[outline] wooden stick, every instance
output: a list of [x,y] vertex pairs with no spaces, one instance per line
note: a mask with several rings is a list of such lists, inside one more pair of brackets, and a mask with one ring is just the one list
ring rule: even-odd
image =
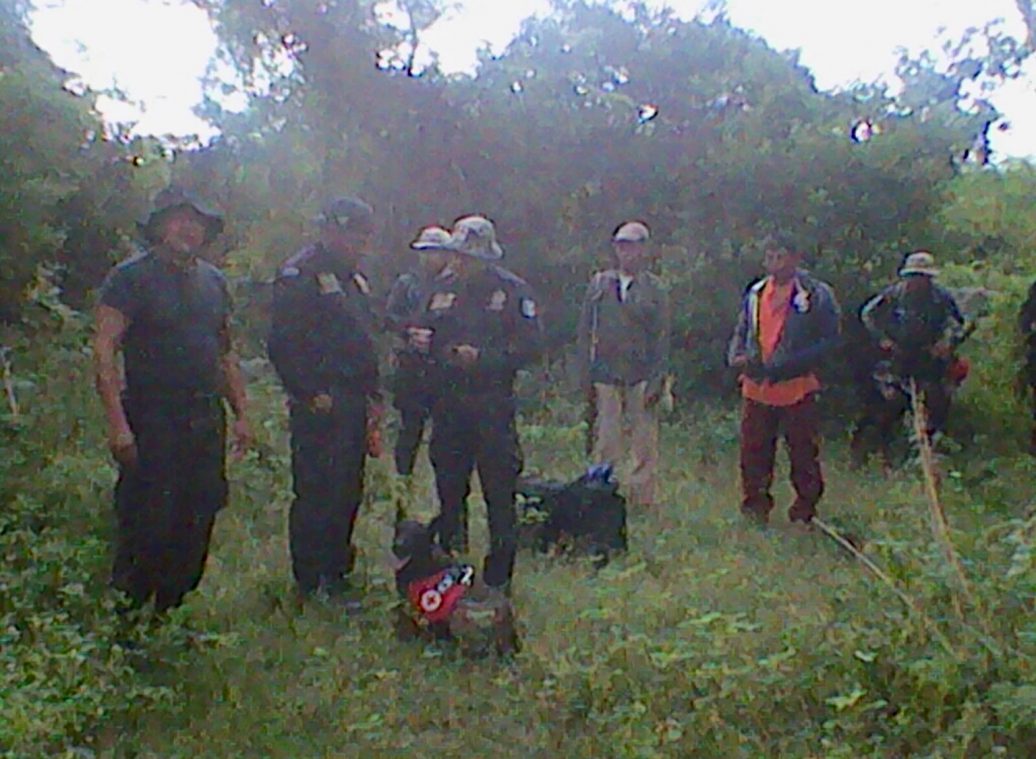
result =
[[814,517],[811,523],[827,536],[848,552],[861,563],[900,599],[919,619],[925,628],[930,631],[946,650],[956,658],[960,658],[947,637],[943,634],[936,624],[925,612],[920,602],[899,588],[893,579],[874,562],[857,548],[836,529],[822,520],[818,517]]

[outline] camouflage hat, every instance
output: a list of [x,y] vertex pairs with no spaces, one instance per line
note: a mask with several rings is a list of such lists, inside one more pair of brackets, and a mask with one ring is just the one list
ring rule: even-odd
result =
[[178,186],[169,186],[158,193],[152,205],[152,209],[147,218],[137,223],[147,242],[157,242],[159,228],[162,222],[172,211],[183,208],[190,208],[201,217],[206,229],[205,243],[211,242],[223,231],[224,223],[221,215],[195,197],[192,193]]
[[448,246],[451,240],[451,235],[448,230],[436,225],[432,225],[426,227],[421,230],[417,238],[411,243],[410,247],[415,250],[421,251],[430,250],[445,250]]
[[464,217],[457,221],[446,249],[484,260],[498,260],[503,257],[504,251],[497,241],[494,224],[483,216],[473,215]]
[[335,225],[341,230],[354,231],[364,233],[372,232],[374,228],[374,212],[372,207],[360,198],[354,197],[341,197],[328,202],[314,221],[318,224],[325,226]]
[[925,251],[918,251],[908,255],[904,261],[899,271],[899,276],[903,277],[910,276],[921,276],[936,277],[939,273],[939,269],[936,264],[934,256],[930,253]]
[[640,243],[647,242],[650,237],[650,231],[645,223],[637,221],[631,221],[621,224],[615,231],[612,238],[612,242],[633,242]]

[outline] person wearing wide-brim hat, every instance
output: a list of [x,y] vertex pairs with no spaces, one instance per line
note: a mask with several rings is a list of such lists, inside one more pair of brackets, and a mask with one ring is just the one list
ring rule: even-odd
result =
[[588,453],[595,463],[610,463],[621,471],[619,478],[633,506],[650,507],[656,504],[659,423],[657,409],[671,400],[668,390],[670,315],[668,292],[659,277],[648,270],[651,252],[650,230],[643,221],[626,221],[615,229],[611,238],[613,267],[593,274],[584,299],[578,331],[580,373],[588,411]]
[[431,225],[423,228],[410,245],[410,249],[418,254],[419,265],[399,276],[390,290],[386,305],[386,318],[388,330],[397,338],[399,344],[394,352],[393,401],[400,415],[400,425],[394,449],[394,460],[397,473],[404,476],[412,474],[418,452],[435,394],[429,383],[428,355],[418,350],[411,344],[415,333],[419,330],[413,323],[423,304],[424,295],[433,280],[444,267],[450,254],[446,248],[451,238],[450,232],[441,226]]
[[213,242],[224,230],[224,221],[221,215],[191,192],[182,188],[174,186],[165,189],[156,196],[152,209],[147,216],[138,221],[138,226],[145,241],[152,244],[159,241],[164,222],[175,214],[185,211],[191,212],[204,229],[204,245]]
[[955,352],[968,333],[968,325],[952,293],[936,281],[940,273],[934,256],[928,251],[915,251],[906,255],[898,271],[899,280],[869,300],[861,309],[860,318],[869,333],[892,362],[892,373],[904,382],[915,380],[924,396],[928,414],[928,435],[943,431],[950,410],[951,398],[950,384],[946,382],[948,370],[953,363]]
[[411,344],[428,354],[434,368],[431,381],[438,394],[432,413],[433,429],[430,451],[440,503],[440,514],[437,521],[440,544],[448,551],[459,549],[460,525],[473,471],[477,468],[488,513],[491,547],[484,563],[485,583],[494,589],[509,590],[516,553],[515,489],[521,463],[517,433],[514,385],[517,371],[533,362],[541,351],[542,339],[537,302],[531,288],[524,280],[496,264],[504,255],[492,221],[482,216],[467,216],[456,222],[447,247],[451,254],[448,264],[428,289],[417,326],[423,329]]
[[[121,470],[116,492],[117,531],[112,583],[135,607],[152,600],[159,612],[177,605],[197,585],[202,575],[215,515],[226,504],[224,396],[236,415],[233,430],[238,451],[248,445],[251,435],[247,419],[245,386],[229,334],[230,305],[225,279],[218,269],[200,258],[201,251],[222,231],[222,217],[174,186],[157,195],[153,210],[140,225],[145,244],[141,253],[112,269],[100,291],[94,352],[98,375],[97,384],[107,418],[109,447]],[[121,346],[124,358],[124,388],[115,357]]]
[[376,432],[381,413],[375,318],[370,285],[360,266],[370,250],[376,225],[373,207],[357,197],[331,199],[316,218],[320,239],[284,261],[275,279],[268,353],[289,399],[294,497],[289,517],[289,539],[293,574],[300,598],[325,597],[356,611],[362,589],[351,580],[356,554],[352,544],[353,529],[363,497],[366,455],[377,453]]

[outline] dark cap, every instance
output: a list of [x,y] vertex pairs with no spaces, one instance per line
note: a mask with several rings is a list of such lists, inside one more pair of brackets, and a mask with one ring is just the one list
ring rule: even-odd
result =
[[146,219],[138,223],[143,235],[148,242],[155,242],[157,238],[157,230],[166,216],[172,211],[183,208],[190,208],[201,217],[206,229],[205,243],[211,242],[223,231],[224,223],[221,215],[184,188],[176,186],[169,186],[158,193],[152,205],[152,210]]
[[374,213],[372,207],[361,199],[354,197],[342,197],[333,200],[326,205],[315,220],[320,225],[334,225],[343,230],[362,232],[366,233],[374,230]]

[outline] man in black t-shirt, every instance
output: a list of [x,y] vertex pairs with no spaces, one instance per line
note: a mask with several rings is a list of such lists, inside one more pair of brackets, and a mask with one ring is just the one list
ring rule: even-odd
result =
[[[95,357],[98,389],[106,415],[108,444],[121,470],[115,493],[117,524],[116,552],[111,584],[128,596],[134,607],[153,599],[158,612],[178,605],[201,579],[215,515],[226,504],[224,396],[237,417],[233,428],[237,450],[243,450],[250,440],[244,383],[228,333],[229,299],[223,274],[198,256],[200,250],[221,232],[223,221],[172,187],[159,195],[155,209],[142,228],[146,245],[142,252],[112,269],[103,285],[96,313]],[[117,354],[122,349],[125,377],[118,369]]]

